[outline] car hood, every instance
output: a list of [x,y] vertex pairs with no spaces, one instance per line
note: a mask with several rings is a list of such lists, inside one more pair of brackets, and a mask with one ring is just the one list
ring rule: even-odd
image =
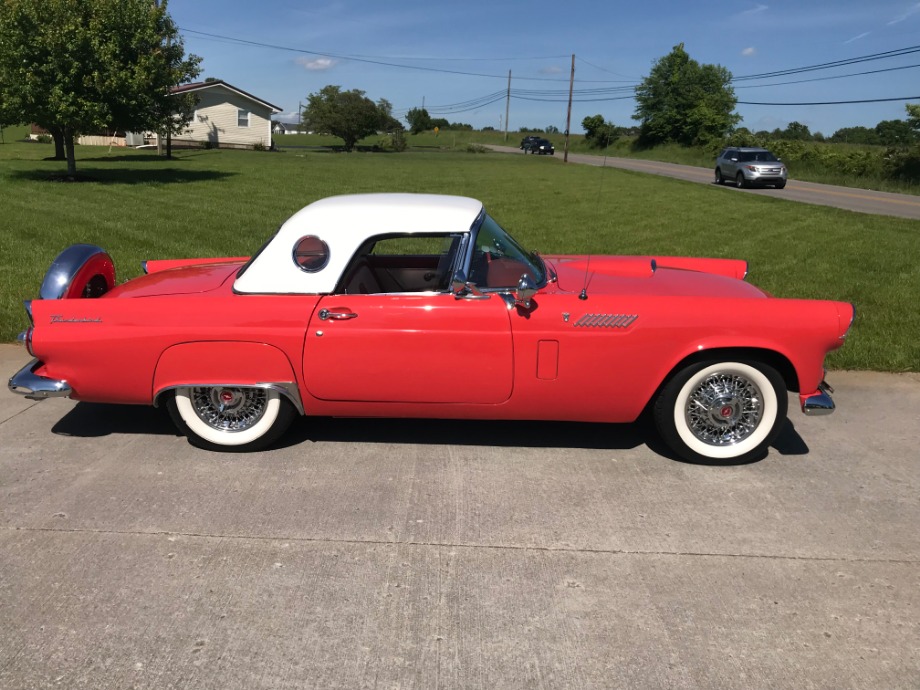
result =
[[118,286],[103,297],[146,297],[153,296],[206,293],[218,289],[238,272],[242,264],[241,262],[183,266],[158,271],[136,278]]
[[668,296],[690,296],[732,298],[768,298],[769,294],[743,280],[747,270],[746,262],[728,259],[698,259],[678,257],[625,256],[621,257],[599,256],[556,256],[544,258],[556,272],[559,289],[568,292],[579,292],[586,287],[588,294],[637,294]]

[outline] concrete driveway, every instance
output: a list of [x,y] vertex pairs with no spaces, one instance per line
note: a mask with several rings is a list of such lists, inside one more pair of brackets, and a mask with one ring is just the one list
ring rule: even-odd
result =
[[[668,458],[645,426],[303,419],[277,449],[248,456],[198,451],[177,436],[162,411],[55,400],[37,404],[4,392],[0,397],[0,688],[211,688],[219,690],[266,688],[920,688],[920,376],[831,372],[839,411],[828,418],[806,418],[796,411],[770,455],[760,462],[734,467],[693,466]],[[20,348],[0,345],[0,370],[11,374],[28,359]]]

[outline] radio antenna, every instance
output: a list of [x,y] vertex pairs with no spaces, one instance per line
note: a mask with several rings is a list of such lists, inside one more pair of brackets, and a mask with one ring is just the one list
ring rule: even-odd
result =
[[[592,256],[589,253],[588,258],[586,263],[585,274],[583,289],[579,295],[579,300],[588,300],[587,290],[590,273],[590,264]],[[610,133],[606,131],[606,144],[601,168],[605,168],[610,144]],[[601,193],[604,179],[600,176],[597,193],[596,208],[599,214]]]

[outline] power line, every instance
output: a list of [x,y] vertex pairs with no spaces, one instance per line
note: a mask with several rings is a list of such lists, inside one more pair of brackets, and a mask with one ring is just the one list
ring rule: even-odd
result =
[[889,72],[920,67],[920,64],[915,64],[868,71],[849,74],[828,76],[801,80],[763,84],[755,84],[738,86],[737,89],[761,88],[784,85],[824,81],[874,74]]
[[852,58],[809,66],[743,76],[733,78],[733,82],[755,80],[784,76],[848,65],[900,56],[920,52],[920,46],[910,46],[910,47]]
[[[399,59],[417,59],[422,60],[427,58],[402,58],[384,57],[379,59],[354,55],[344,55],[328,52],[317,51],[249,40],[178,27],[180,31],[227,43],[252,46],[322,57],[327,57],[345,61],[351,61],[397,68],[484,78],[507,79],[507,74],[494,74],[480,73],[421,66],[401,64],[389,61]],[[539,77],[516,77],[517,80],[549,82],[561,82],[568,83],[569,79]],[[447,58],[451,60],[487,60],[502,61],[506,58]],[[548,57],[516,58],[519,60],[552,59],[569,56],[546,56]],[[582,80],[586,83],[612,83],[618,80]],[[431,58],[435,60],[441,60],[441,58]],[[515,58],[507,58],[507,60],[514,60]]]
[[[506,79],[507,75],[481,73],[396,63],[389,60],[509,61],[552,59],[566,56],[550,56],[515,58],[441,58],[346,55],[291,47],[232,37],[179,27],[181,31],[217,41],[349,61],[360,62],[402,69],[485,78]],[[909,47],[814,65],[742,76],[733,78],[731,83],[760,80],[792,75],[902,56],[920,52],[920,46]],[[604,102],[634,99],[635,85],[616,86],[581,89],[573,92],[573,102],[583,103]],[[428,107],[431,114],[451,114],[472,111],[504,99],[507,93],[503,90],[457,103]],[[524,101],[557,103],[568,101],[568,90],[513,89],[510,93],[511,98]],[[918,100],[919,96],[912,97],[816,102],[763,102],[737,101],[738,105],[794,106],[836,105]],[[741,85],[736,88],[758,88],[845,78],[920,67],[920,63],[870,71],[771,84]],[[569,82],[565,79],[517,76],[517,81]],[[581,84],[604,83],[637,84],[633,80],[580,80]],[[576,58],[593,68],[624,77],[580,58]],[[406,108],[395,112],[409,112]]]
[[920,96],[906,97],[857,100],[819,102],[801,102],[791,103],[769,102],[755,102],[737,101],[737,104],[748,105],[775,106],[805,106],[828,105],[857,104],[916,100],[920,100]]

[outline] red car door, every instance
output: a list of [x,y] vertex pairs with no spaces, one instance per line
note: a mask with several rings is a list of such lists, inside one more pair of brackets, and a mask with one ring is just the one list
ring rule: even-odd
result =
[[504,302],[496,294],[484,299],[457,298],[449,293],[406,294],[333,295],[321,298],[307,330],[304,352],[304,376],[307,389],[315,397],[323,400],[416,403],[502,403],[510,397],[513,384],[513,351],[509,313]]

